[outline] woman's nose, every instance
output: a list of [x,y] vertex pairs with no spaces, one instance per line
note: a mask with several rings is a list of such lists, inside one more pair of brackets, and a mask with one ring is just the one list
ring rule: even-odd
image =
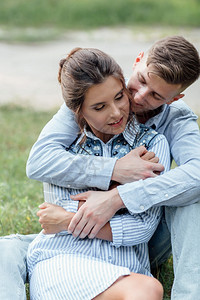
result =
[[118,106],[114,105],[111,107],[111,113],[112,117],[116,117],[115,118],[119,116],[120,116],[120,108]]

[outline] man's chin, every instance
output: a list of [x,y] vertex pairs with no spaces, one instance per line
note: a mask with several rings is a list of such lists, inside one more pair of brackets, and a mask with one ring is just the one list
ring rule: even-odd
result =
[[147,112],[145,110],[142,106],[141,108],[137,107],[138,108],[132,107],[132,111],[136,114],[139,115],[141,115]]

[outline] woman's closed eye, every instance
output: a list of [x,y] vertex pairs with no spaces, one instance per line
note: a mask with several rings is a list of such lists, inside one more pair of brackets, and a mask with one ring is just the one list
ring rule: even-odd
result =
[[115,100],[117,100],[117,101],[122,99],[124,95],[124,89],[123,89],[115,96]]
[[117,101],[122,99],[124,95],[123,91],[121,94],[116,97],[115,96],[115,100],[117,100]]
[[93,108],[97,111],[103,110],[102,109],[106,106],[104,104],[100,104],[96,106]]

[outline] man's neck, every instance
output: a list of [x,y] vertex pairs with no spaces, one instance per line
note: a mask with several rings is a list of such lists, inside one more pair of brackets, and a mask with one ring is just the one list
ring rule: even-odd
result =
[[137,119],[140,123],[144,124],[150,119],[160,113],[162,109],[162,106],[160,106],[160,107],[154,110],[152,110],[138,114],[136,114]]

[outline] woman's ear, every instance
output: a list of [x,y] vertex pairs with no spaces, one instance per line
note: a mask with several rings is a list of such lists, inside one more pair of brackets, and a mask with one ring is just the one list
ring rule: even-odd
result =
[[138,56],[137,56],[133,65],[134,68],[138,62],[140,62],[144,55],[144,52],[140,52]]

